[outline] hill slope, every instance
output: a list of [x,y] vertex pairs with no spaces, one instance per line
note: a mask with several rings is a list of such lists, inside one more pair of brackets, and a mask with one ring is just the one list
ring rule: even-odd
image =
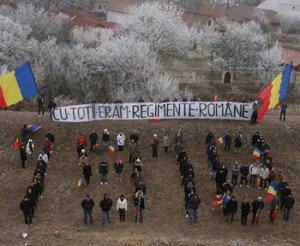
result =
[[[1,206],[0,245],[21,245],[26,242],[22,237],[22,231],[30,234],[29,245],[37,245],[42,242],[48,245],[81,245],[85,244],[96,245],[157,245],[161,244],[175,245],[239,245],[250,243],[254,245],[263,243],[267,245],[275,244],[290,245],[298,242],[299,220],[299,177],[299,166],[297,162],[300,154],[300,123],[300,116],[288,116],[286,123],[278,122],[277,115],[268,116],[261,125],[250,126],[248,122],[179,120],[166,121],[156,124],[149,121],[138,121],[114,122],[102,121],[87,123],[66,123],[62,124],[50,122],[47,117],[38,118],[35,113],[1,111],[0,126],[0,155]],[[215,183],[209,180],[209,173],[203,140],[208,131],[213,131],[217,137],[230,130],[236,133],[239,129],[247,139],[258,129],[272,147],[275,164],[284,163],[283,173],[290,183],[296,202],[290,223],[283,223],[281,212],[273,227],[268,222],[269,208],[267,204],[259,226],[249,226],[242,228],[240,224],[240,211],[238,211],[234,224],[226,224],[221,210],[211,211],[210,202],[214,200]],[[114,140],[120,130],[128,137],[132,129],[138,129],[141,137],[141,152],[145,169],[143,177],[147,187],[146,206],[143,225],[136,227],[134,223],[133,206],[130,202],[125,224],[120,224],[114,203],[112,214],[112,224],[103,226],[100,222],[101,214],[98,204],[104,193],[108,192],[115,203],[121,193],[125,194],[129,201],[133,191],[133,187],[129,180],[132,166],[126,162],[122,183],[115,182],[113,164],[119,154],[102,153],[89,155],[94,174],[89,189],[77,190],[77,182],[82,172],[77,165],[76,147],[74,142],[79,133],[83,132],[87,137],[94,128],[101,135],[104,128],[108,128]],[[32,177],[36,162],[27,162],[26,169],[22,171],[18,151],[14,151],[10,147],[23,124],[39,124],[44,127],[33,138],[36,144],[36,154],[41,148],[41,142],[47,129],[52,129],[57,139],[56,148],[50,162],[53,166],[48,173],[45,192],[39,206],[31,228],[23,225],[23,216],[18,206]],[[184,215],[184,193],[180,183],[180,177],[173,150],[166,154],[162,152],[164,147],[160,146],[157,160],[151,157],[150,142],[152,134],[157,133],[161,142],[164,131],[168,131],[172,137],[179,124],[184,130],[184,140],[187,151],[196,171],[196,186],[202,201],[199,211],[200,223],[189,226]],[[80,204],[86,193],[90,193],[95,201],[94,223],[92,227],[83,225],[83,215]],[[219,152],[220,159],[226,163],[229,169],[234,161],[251,163],[249,148],[245,146],[241,154]],[[108,159],[111,169],[109,176],[109,184],[105,186],[99,184],[98,164],[104,157]],[[239,204],[244,195],[251,200],[263,193],[255,189],[237,188],[234,192]],[[124,160],[128,159],[127,147],[121,156]]]

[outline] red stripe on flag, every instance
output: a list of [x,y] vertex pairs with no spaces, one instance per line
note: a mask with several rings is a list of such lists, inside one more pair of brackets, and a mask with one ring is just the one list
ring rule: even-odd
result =
[[0,85],[0,108],[7,108],[6,102],[4,97],[2,88]]
[[261,106],[259,111],[259,115],[256,121],[259,122],[263,119],[265,115],[268,111],[269,103],[270,105],[271,90],[273,86],[272,87],[272,83],[271,85],[267,86],[261,93],[259,97],[260,98],[262,102],[262,106]]
[[269,201],[274,200],[272,199],[276,196],[275,195],[268,193],[266,193],[265,198],[265,200]]

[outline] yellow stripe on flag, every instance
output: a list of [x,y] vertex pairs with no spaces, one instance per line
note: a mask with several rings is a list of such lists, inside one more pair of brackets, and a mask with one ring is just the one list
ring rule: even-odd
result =
[[23,99],[18,83],[15,77],[15,71],[11,71],[13,72],[6,74],[2,76],[0,76],[0,87],[1,87],[3,92],[3,96],[5,100],[7,107],[9,106],[17,103]]
[[270,92],[271,96],[270,97],[270,103],[268,109],[272,109],[273,108],[279,103],[280,92],[280,88],[282,81],[282,73],[281,73],[273,80],[272,84],[272,88]]
[[271,194],[275,196],[277,192],[276,191],[272,186],[269,186],[267,193]]

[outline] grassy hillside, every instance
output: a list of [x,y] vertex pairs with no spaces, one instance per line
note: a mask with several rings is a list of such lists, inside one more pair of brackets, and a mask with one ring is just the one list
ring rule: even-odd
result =
[[[0,111],[0,156],[1,207],[0,214],[0,245],[23,245],[27,241],[29,245],[91,245],[230,245],[258,245],[262,243],[266,245],[292,245],[298,241],[299,223],[299,171],[300,115],[288,115],[286,123],[279,122],[276,111],[269,115],[261,124],[252,126],[247,122],[197,120],[184,121],[172,120],[155,124],[149,121],[102,121],[87,123],[58,123],[50,122],[47,116],[40,118],[35,113]],[[213,131],[217,137],[230,130],[236,133],[239,129],[247,139],[247,143],[253,133],[259,129],[272,149],[276,168],[280,163],[287,166],[281,170],[290,184],[296,201],[289,224],[284,223],[281,211],[273,227],[269,222],[269,203],[265,208],[259,226],[240,227],[240,209],[233,224],[226,224],[221,209],[211,211],[210,201],[214,200],[215,183],[209,179],[209,173],[203,140],[208,131]],[[129,180],[132,167],[126,162],[122,182],[115,182],[113,164],[120,153],[111,154],[103,153],[89,155],[94,174],[89,189],[77,190],[77,182],[82,172],[77,165],[75,140],[82,131],[86,136],[94,129],[100,134],[107,127],[113,140],[121,129],[128,138],[132,128],[140,131],[142,160],[145,166],[143,176],[148,189],[145,201],[144,223],[137,228],[134,222],[133,207],[130,197],[133,193],[133,187]],[[48,128],[54,132],[57,140],[56,149],[50,160],[53,167],[49,169],[43,199],[39,202],[37,212],[31,227],[25,226],[19,204],[32,177],[36,162],[27,162],[26,169],[22,170],[18,152],[10,148],[23,124],[39,124],[44,128],[33,136],[36,146],[36,154],[41,148],[44,135]],[[167,154],[163,153],[163,145],[160,146],[157,160],[151,157],[150,142],[151,136],[156,132],[161,143],[163,134],[166,130],[172,135],[179,125],[184,129],[184,140],[190,159],[194,166],[196,174],[195,180],[197,191],[202,201],[199,211],[200,223],[189,226],[184,214],[184,192],[180,182],[180,177],[173,150]],[[125,223],[120,224],[114,203],[112,211],[112,224],[101,226],[101,213],[98,203],[107,191],[115,203],[121,193],[124,193],[130,202]],[[87,192],[91,194],[95,202],[94,223],[92,227],[83,225],[83,214],[80,204]],[[234,161],[251,163],[249,145],[247,145],[240,154],[219,151],[220,159],[226,163],[229,169]],[[109,184],[105,186],[99,184],[98,164],[104,157],[108,159],[111,169],[109,176]],[[241,200],[245,196],[251,200],[266,192],[248,188],[235,188],[235,195],[240,205]],[[128,151],[125,147],[125,152],[120,155],[124,160],[128,160]],[[30,238],[26,240],[22,238],[22,232],[29,233]]]

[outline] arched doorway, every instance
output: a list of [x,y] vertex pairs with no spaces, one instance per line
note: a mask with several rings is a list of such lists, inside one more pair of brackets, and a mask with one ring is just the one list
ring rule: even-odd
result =
[[228,71],[227,71],[224,76],[224,81],[222,82],[227,83],[231,83],[231,73]]

